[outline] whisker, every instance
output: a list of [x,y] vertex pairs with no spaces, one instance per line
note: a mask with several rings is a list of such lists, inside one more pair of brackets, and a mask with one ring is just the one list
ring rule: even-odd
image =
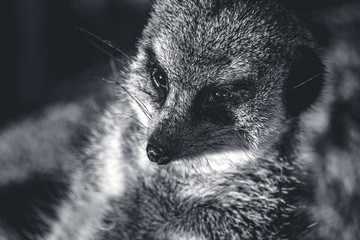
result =
[[121,88],[136,102],[142,110],[148,119],[152,118],[151,117],[151,115],[145,106],[134,96],[127,90],[124,86],[120,85]]
[[133,100],[137,103],[148,118],[151,118],[151,115],[144,105],[135,97],[123,86],[119,83],[121,82],[112,79],[108,79],[101,77],[96,76],[94,77],[100,80],[104,81],[108,83],[115,84],[121,87]]
[[95,76],[95,78],[106,82],[108,83],[120,85],[121,84],[117,81],[112,79],[107,79],[103,77]]
[[314,76],[299,84],[292,88],[291,90],[293,90],[297,88],[302,86],[310,81],[311,81],[321,75],[319,74],[321,73],[318,74]]
[[[150,119],[152,117],[149,111],[143,103],[139,100],[132,94],[122,85],[121,85],[119,81],[115,81],[130,97],[138,104],[148,119]],[[120,79],[119,73],[118,72],[116,68],[115,62],[114,62],[112,58],[110,62],[112,70],[115,77],[115,79]]]
[[98,45],[98,44],[91,40],[89,40],[90,43],[99,50],[105,54],[112,58],[114,58],[119,61],[120,61],[122,60],[118,58],[109,52],[107,51],[103,48]]
[[[102,43],[111,48],[115,50],[127,58],[127,59],[132,60],[132,58],[126,53],[113,43],[111,41],[103,39],[100,37],[80,27],[76,26],[74,26],[74,28],[84,33]],[[95,42],[90,40],[90,41],[93,45],[106,53],[106,51],[105,51],[100,47]]]
[[136,121],[138,124],[134,123],[132,123],[137,125],[135,126],[137,126],[144,130],[148,130],[148,127],[138,119],[135,117],[131,115],[122,113],[116,113],[115,116],[117,115],[121,115],[121,117],[125,117],[130,118]]

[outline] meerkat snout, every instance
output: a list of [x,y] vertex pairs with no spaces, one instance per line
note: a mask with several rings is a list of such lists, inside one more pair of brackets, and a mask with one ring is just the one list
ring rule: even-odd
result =
[[146,148],[147,155],[150,161],[157,163],[159,165],[163,165],[167,164],[172,160],[171,153],[165,149],[161,147],[153,145],[152,143],[149,143]]

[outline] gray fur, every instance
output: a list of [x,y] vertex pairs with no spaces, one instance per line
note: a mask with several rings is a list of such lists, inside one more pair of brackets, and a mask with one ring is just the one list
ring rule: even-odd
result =
[[[144,130],[148,139],[175,153],[175,161],[152,172],[137,169],[135,175],[131,177],[124,196],[112,201],[113,210],[105,220],[111,230],[104,233],[103,239],[176,239],[183,235],[201,239],[290,239],[299,237],[306,233],[307,219],[300,206],[295,206],[299,198],[308,194],[302,178],[297,173],[303,171],[301,165],[296,159],[295,152],[297,137],[292,134],[296,129],[296,119],[289,118],[285,109],[284,90],[299,47],[314,49],[315,45],[309,33],[294,16],[273,2],[227,1],[220,10],[216,1],[162,1],[155,4],[153,12],[139,44],[138,55],[130,69],[130,77],[123,83],[138,100],[146,105],[151,116],[140,124],[133,122]],[[235,80],[251,81],[255,89],[250,100],[227,106],[235,122],[229,125],[211,121],[205,117],[196,115],[197,94],[205,87],[231,83]],[[165,102],[157,101],[157,94],[149,78],[147,63],[151,57],[167,72],[169,80],[169,93]],[[226,170],[218,172],[211,167],[211,160],[207,155],[214,152],[223,153],[221,164]],[[243,149],[254,156],[251,160],[242,159],[242,155],[236,155],[227,160],[226,152]],[[137,152],[125,157],[137,161]],[[127,144],[129,149],[140,144],[135,141]],[[281,147],[284,142],[293,146],[288,149]],[[144,134],[131,131],[131,135]],[[138,110],[137,103],[132,104]],[[149,49],[154,53],[148,54]]]
[[[328,140],[324,148],[315,148],[310,159],[299,158],[300,143],[306,129],[301,121],[320,93],[322,85],[322,64],[318,56],[318,47],[311,34],[298,18],[275,1],[225,0],[160,0],[155,2],[148,23],[138,44],[138,50],[124,73],[113,72],[119,85],[109,86],[109,93],[87,113],[83,112],[69,121],[71,125],[80,118],[88,121],[78,129],[72,142],[72,155],[64,157],[60,180],[69,183],[62,193],[60,202],[50,200],[45,204],[55,212],[55,216],[43,214],[40,207],[35,214],[45,226],[38,231],[28,228],[18,230],[0,222],[0,238],[47,239],[282,239],[353,239],[357,232],[358,219],[347,209],[332,218],[347,231],[340,230],[325,215],[339,205],[332,186],[339,186],[351,207],[357,196],[355,185],[348,186],[343,174],[357,164],[353,157],[358,154],[358,131],[346,133],[343,147],[330,130],[325,128],[322,139]],[[334,109],[340,111],[339,102],[351,105],[358,100],[357,71],[351,66],[359,60],[348,48],[339,45],[338,51],[343,63],[334,69],[333,77],[345,67],[352,77],[338,75],[346,80],[334,88],[341,90],[349,82],[355,92],[340,91],[333,101]],[[145,152],[149,142],[171,153],[171,161],[165,165],[151,164]],[[163,68],[168,80],[168,90],[165,95],[159,93],[151,79],[151,70],[154,66]],[[223,91],[233,94],[223,103],[205,104],[211,93]],[[341,120],[352,124],[357,121],[358,105],[354,104],[354,110],[340,114]],[[59,150],[69,143],[68,135],[55,135],[54,141],[59,138]],[[43,164],[33,154],[28,156],[32,173],[34,164]],[[336,160],[349,153],[348,164],[343,165]],[[319,163],[320,167],[309,170],[309,163]],[[358,175],[352,171],[351,183],[357,182]],[[319,176],[315,184],[316,195],[313,203],[314,177]],[[327,166],[346,170],[334,173]],[[5,186],[8,180],[2,176],[1,183]],[[17,137],[12,129],[8,136]],[[333,154],[332,149],[343,148]],[[11,151],[17,147],[6,147]]]

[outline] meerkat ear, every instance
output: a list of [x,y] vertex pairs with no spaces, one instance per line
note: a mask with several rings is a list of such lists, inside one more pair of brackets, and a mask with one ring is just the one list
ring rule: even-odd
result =
[[286,83],[285,84],[285,95],[286,109],[288,114],[293,117],[297,116],[302,112],[310,107],[311,105],[317,98],[320,95],[323,84],[324,79],[323,77],[324,67],[319,57],[315,52],[308,48],[304,46],[297,48],[294,55],[296,58],[291,67],[289,75]]

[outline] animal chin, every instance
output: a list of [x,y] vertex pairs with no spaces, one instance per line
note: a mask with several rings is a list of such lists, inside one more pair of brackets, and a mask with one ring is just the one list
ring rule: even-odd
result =
[[222,172],[230,172],[237,171],[238,168],[255,162],[256,156],[252,153],[248,151],[236,150],[229,150],[221,153],[213,154],[205,154],[201,156],[185,157],[174,158],[167,162],[161,163],[157,163],[159,167],[161,167],[165,170],[173,175],[173,177],[184,177],[195,174],[196,175],[203,175],[212,174],[215,172],[221,173]]

